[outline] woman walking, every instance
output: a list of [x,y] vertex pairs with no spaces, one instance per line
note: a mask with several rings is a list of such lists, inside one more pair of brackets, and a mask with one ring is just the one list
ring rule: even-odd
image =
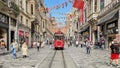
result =
[[116,39],[114,39],[110,47],[111,48],[111,52],[110,65],[111,65],[114,59],[116,61],[116,65],[114,66],[118,66],[119,53],[119,47],[118,40]]
[[26,42],[24,40],[24,43],[22,45],[22,50],[23,58],[26,58],[27,56],[27,52],[28,48]]

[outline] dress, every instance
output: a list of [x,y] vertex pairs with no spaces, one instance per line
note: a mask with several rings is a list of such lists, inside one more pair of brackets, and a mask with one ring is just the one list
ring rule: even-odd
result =
[[23,43],[22,47],[22,51],[23,53],[21,54],[26,55],[27,55],[27,52],[28,48],[26,43]]
[[115,43],[110,46],[111,50],[111,58],[112,60],[117,59],[119,59],[119,44],[117,43]]

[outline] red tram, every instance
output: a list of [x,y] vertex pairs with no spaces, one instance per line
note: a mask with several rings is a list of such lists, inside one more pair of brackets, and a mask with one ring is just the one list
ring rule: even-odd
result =
[[59,31],[58,31],[54,33],[54,48],[57,49],[64,49],[64,36],[63,32]]

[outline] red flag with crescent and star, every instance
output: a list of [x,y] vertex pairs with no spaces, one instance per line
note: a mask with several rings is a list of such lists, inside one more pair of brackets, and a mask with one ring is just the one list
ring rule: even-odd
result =
[[79,9],[80,13],[80,22],[83,23],[84,17],[83,11],[84,7],[84,1],[82,0],[74,0],[73,7]]

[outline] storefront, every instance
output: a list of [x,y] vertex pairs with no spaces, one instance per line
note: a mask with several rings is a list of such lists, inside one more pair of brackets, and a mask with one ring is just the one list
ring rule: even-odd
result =
[[12,43],[14,39],[18,39],[16,37],[17,33],[16,35],[17,30],[16,25],[17,21],[15,20],[17,19],[11,18],[10,27],[10,32],[11,30],[10,34],[11,32],[10,36],[11,34],[10,39],[10,43]]
[[105,40],[105,48],[108,48],[109,47],[109,43],[114,40],[112,39],[115,39],[117,34],[118,34],[119,30],[118,28],[119,22],[118,24],[119,14],[119,10],[116,10],[112,11],[103,17],[99,19],[98,23],[97,24],[100,28],[100,32],[102,33]]
[[87,27],[80,31],[80,34],[82,41],[90,40],[90,26]]
[[108,44],[112,41],[114,40],[112,39],[115,39],[118,33],[118,20],[115,20],[115,21],[108,23],[107,24],[106,33],[107,31]]
[[9,42],[9,17],[8,16],[1,13],[0,14],[0,41],[3,40],[4,40],[7,47],[7,50],[9,50],[9,44],[8,46]]
[[21,45],[22,45],[25,40],[27,44],[30,48],[30,43],[29,40],[30,42],[29,34],[30,36],[29,32],[26,32],[22,30],[18,30],[19,42]]
[[23,44],[24,40],[24,31],[22,30],[18,30],[19,42],[21,45]]
[[29,32],[24,32],[24,37],[27,44],[28,46],[29,44]]

